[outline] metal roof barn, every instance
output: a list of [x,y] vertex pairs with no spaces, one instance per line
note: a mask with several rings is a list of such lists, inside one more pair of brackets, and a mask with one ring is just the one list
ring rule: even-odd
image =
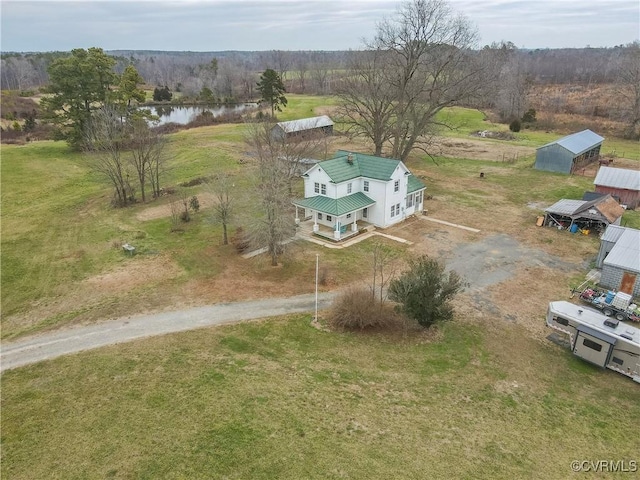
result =
[[272,129],[271,132],[272,137],[281,140],[294,136],[315,133],[332,134],[334,123],[327,115],[321,115],[323,116],[312,117],[296,120],[277,123]]
[[609,167],[601,166],[594,181],[595,189],[597,193],[605,193],[617,196],[622,203],[633,209],[640,205],[640,171],[627,169]]
[[583,167],[599,159],[601,146],[604,138],[587,129],[583,131],[575,133],[544,145],[537,149],[536,156],[535,169],[570,174]]

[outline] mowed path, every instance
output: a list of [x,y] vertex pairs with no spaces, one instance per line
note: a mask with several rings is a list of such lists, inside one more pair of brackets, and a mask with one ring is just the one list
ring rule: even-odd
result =
[[[315,308],[315,294],[306,294],[287,298],[274,298],[214,305],[177,311],[129,317],[82,327],[76,327],[38,335],[2,344],[0,355],[0,371],[3,371],[77,352],[154,336],[247,320],[305,312],[313,312]],[[336,293],[326,292],[318,294],[318,309],[327,309]]]

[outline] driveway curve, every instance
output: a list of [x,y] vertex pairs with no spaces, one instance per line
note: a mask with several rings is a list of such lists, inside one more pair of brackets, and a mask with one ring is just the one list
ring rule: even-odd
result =
[[[65,329],[21,339],[14,342],[3,343],[0,354],[0,372],[69,354],[153,336],[242,321],[290,314],[315,311],[315,293],[285,298],[275,298],[220,304],[170,312],[128,317],[86,326]],[[318,309],[328,308],[336,292],[326,292],[318,294]]]

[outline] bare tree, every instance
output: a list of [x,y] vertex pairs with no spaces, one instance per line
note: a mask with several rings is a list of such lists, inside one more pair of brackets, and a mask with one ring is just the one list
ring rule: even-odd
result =
[[142,201],[146,202],[146,189],[147,181],[149,181],[152,191],[152,195],[157,198],[160,194],[160,179],[165,170],[165,163],[164,148],[166,143],[163,135],[150,127],[144,118],[134,118],[131,124],[132,133],[130,162],[137,174]]
[[[471,96],[478,88],[480,66],[471,52],[477,37],[476,32],[464,16],[456,14],[445,0],[411,0],[402,4],[396,16],[380,23],[374,40],[366,46],[369,51],[382,53],[385,65],[381,75],[376,75],[375,81],[388,85],[393,95],[393,112],[386,125],[387,130],[382,137],[389,137],[390,157],[405,160],[413,149],[428,150],[428,135],[439,123],[435,117],[444,108],[455,104]],[[370,99],[372,88],[360,87],[363,93],[359,96],[357,82],[346,101],[361,104]],[[354,123],[362,123],[367,111],[353,106],[350,120]],[[380,90],[386,94],[388,90],[380,86]],[[375,123],[369,118],[369,124]]]
[[250,149],[250,153],[258,161],[258,175],[257,196],[260,204],[261,216],[254,226],[252,236],[257,246],[265,246],[271,258],[271,266],[277,266],[279,257],[284,251],[286,241],[293,236],[295,229],[293,218],[291,202],[288,192],[289,183],[288,179],[289,167],[286,160],[283,156],[279,143],[274,141],[271,135],[272,123],[266,121],[247,124],[246,141]]
[[617,68],[616,95],[621,99],[618,110],[619,115],[627,124],[627,136],[631,138],[640,138],[640,42],[636,41],[624,47],[617,63]]
[[354,136],[361,136],[371,140],[374,147],[374,154],[380,156],[386,142],[392,138],[392,131],[390,126],[394,113],[396,96],[397,92],[387,82],[385,73],[386,63],[385,58],[386,52],[376,49],[372,49],[361,52],[353,52],[348,68],[350,73],[341,82],[338,92],[340,103],[338,113],[341,122],[347,126],[347,132]]
[[527,100],[527,96],[530,89],[531,83],[523,64],[523,57],[512,51],[500,69],[500,80],[496,89],[497,95],[495,104],[502,119],[508,121],[521,118],[528,107]]
[[371,297],[374,301],[378,298],[381,305],[385,302],[386,296],[386,290],[389,283],[396,275],[398,263],[398,254],[392,249],[385,245],[379,241],[375,241],[371,253],[372,279],[371,288]]
[[234,186],[230,177],[222,173],[214,176],[213,188],[214,194],[216,198],[216,202],[214,206],[214,220],[222,225],[223,229],[223,244],[228,245],[228,226],[233,216],[234,209],[232,194],[233,188]]
[[118,206],[126,206],[135,201],[134,191],[129,180],[130,175],[126,158],[125,151],[129,138],[126,126],[121,117],[118,109],[108,105],[94,112],[85,131],[84,147],[91,162],[91,167],[109,181],[114,189],[114,203]]
[[295,74],[298,80],[299,93],[305,93],[306,82],[306,78],[309,66],[309,61],[308,52],[296,52],[294,61],[295,69],[296,69]]

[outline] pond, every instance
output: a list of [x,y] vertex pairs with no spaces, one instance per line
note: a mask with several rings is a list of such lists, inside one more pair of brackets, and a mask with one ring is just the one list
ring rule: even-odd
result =
[[167,105],[143,107],[150,110],[153,115],[157,115],[160,119],[157,125],[163,125],[169,123],[174,123],[184,125],[194,120],[199,115],[206,111],[210,112],[216,117],[229,113],[236,113],[256,107],[256,103],[242,103],[244,104],[226,105],[221,105],[213,107],[199,106],[175,106]]

